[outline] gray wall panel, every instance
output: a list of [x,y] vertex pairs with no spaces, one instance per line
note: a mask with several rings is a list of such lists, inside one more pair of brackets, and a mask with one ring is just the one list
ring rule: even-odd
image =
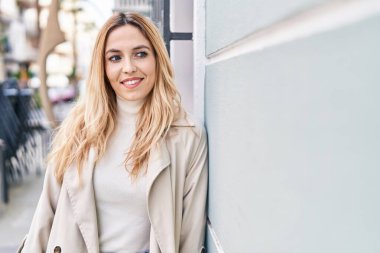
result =
[[206,67],[206,123],[209,137],[210,157],[209,217],[225,252],[259,253],[277,253],[281,252],[302,253],[338,252],[353,253],[362,252],[371,253],[380,252],[380,199],[380,155],[380,16],[337,30],[225,61]]
[[328,0],[289,0],[285,1],[271,0],[261,1],[263,0],[236,0],[232,1],[228,0],[206,0],[206,53],[209,54],[261,28],[281,20],[310,7],[317,4],[328,2]]
[[213,239],[210,233],[210,231],[211,230],[207,229],[206,234],[206,241],[207,249],[207,253],[219,253],[217,249],[215,243],[214,245]]

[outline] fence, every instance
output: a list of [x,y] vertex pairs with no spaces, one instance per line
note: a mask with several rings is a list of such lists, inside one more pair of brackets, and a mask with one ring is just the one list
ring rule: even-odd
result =
[[44,117],[42,111],[37,107],[35,99],[33,97],[33,90],[29,89],[20,89],[13,87],[7,87],[3,83],[0,87],[0,167],[0,188],[1,198],[5,203],[9,202],[9,185],[22,182],[24,176],[34,172],[40,175],[43,165],[43,161],[49,141],[50,132],[48,128],[44,126],[43,121]]

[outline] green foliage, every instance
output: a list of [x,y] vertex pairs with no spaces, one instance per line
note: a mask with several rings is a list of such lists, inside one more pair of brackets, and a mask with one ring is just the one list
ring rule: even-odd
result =
[[41,108],[42,107],[42,103],[39,90],[35,90],[35,92],[33,94],[33,99],[35,102],[37,108]]

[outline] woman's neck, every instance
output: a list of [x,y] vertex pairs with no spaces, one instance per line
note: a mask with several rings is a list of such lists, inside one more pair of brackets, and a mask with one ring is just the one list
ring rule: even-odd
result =
[[131,122],[135,123],[136,119],[141,108],[145,101],[144,99],[133,101],[125,100],[125,99],[118,96],[117,97],[117,116],[119,121],[122,122]]

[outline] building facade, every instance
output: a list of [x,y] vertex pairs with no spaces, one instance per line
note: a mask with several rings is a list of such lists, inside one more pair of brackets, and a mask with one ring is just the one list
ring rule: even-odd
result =
[[195,89],[204,94],[199,103],[201,107],[196,110],[203,116],[208,132],[210,156],[210,170],[208,211],[209,219],[207,239],[209,253],[258,252],[262,253],[341,252],[380,252],[380,222],[379,179],[380,175],[380,84],[380,1],[333,1],[321,0],[269,1],[243,0],[239,1],[215,0],[197,0],[195,4],[195,27],[201,34],[194,33],[196,62],[203,67],[197,66]]

